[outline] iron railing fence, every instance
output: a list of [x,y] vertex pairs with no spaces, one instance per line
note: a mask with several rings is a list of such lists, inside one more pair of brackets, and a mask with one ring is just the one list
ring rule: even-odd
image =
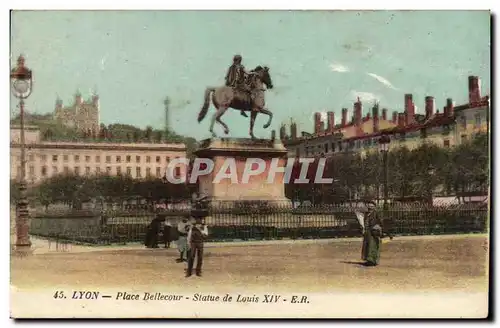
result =
[[[279,204],[253,204],[253,205],[221,203],[210,207],[205,222],[209,228],[209,241],[257,240],[270,239],[294,239],[356,237],[361,236],[362,230],[355,213],[364,211],[363,206],[343,205],[324,205],[293,208],[289,203]],[[150,224],[157,214],[163,215],[174,228],[182,218],[191,214],[189,209],[182,210],[163,210],[159,212],[136,210],[54,212],[32,213],[30,234],[42,237],[91,244],[102,244],[144,242]],[[489,209],[483,205],[471,204],[444,206],[433,206],[417,204],[391,206],[385,213],[380,207],[379,212],[384,219],[384,229],[394,235],[419,235],[473,233],[483,233],[488,231]]]

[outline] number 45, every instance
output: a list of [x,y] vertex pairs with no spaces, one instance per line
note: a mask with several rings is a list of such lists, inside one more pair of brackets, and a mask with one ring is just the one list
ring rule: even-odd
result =
[[56,291],[53,297],[55,299],[59,299],[57,298],[61,299],[65,298],[64,292],[62,291]]

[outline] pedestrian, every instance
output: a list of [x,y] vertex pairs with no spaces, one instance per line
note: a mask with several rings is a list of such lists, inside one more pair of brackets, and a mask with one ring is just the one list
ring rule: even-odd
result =
[[183,262],[187,262],[188,258],[188,254],[189,250],[187,240],[187,235],[189,230],[190,224],[188,221],[189,215],[185,215],[182,219],[182,221],[178,223],[177,227],[178,233],[177,247],[180,255],[176,262],[179,263]]
[[146,234],[145,246],[148,248],[158,248],[158,234],[160,230],[161,222],[165,220],[164,216],[160,214],[157,214],[155,218],[152,220],[148,226]]
[[166,219],[164,225],[163,236],[164,238],[165,248],[170,248],[170,246],[172,239],[172,225],[169,219]]
[[208,234],[208,228],[203,222],[201,217],[196,217],[196,223],[191,226],[189,230],[187,239],[190,249],[186,277],[191,277],[194,263],[195,256],[197,260],[195,272],[197,276],[201,276],[202,274],[203,255],[204,247],[204,240]]
[[[382,221],[377,214],[376,209],[376,204],[371,201],[366,203],[367,211],[364,216],[363,233],[362,258],[365,262],[364,265],[369,266],[378,266],[380,259],[380,250],[381,240],[383,236],[383,230]],[[392,239],[392,236],[389,237]]]

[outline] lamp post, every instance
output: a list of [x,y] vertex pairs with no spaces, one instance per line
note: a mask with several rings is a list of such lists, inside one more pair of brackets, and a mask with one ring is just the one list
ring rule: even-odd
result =
[[20,116],[20,141],[21,163],[21,174],[19,187],[20,193],[20,197],[17,205],[16,228],[16,239],[15,248],[16,252],[23,253],[31,251],[31,244],[29,234],[29,224],[28,220],[29,216],[28,203],[26,192],[27,188],[26,183],[26,165],[25,142],[24,119],[24,99],[28,98],[32,91],[33,84],[32,77],[32,71],[25,66],[25,59],[21,54],[17,60],[17,66],[11,70],[10,75],[12,90],[13,95],[19,100]]
[[[429,182],[433,181],[433,178],[435,174],[435,169],[433,165],[431,164],[430,164],[427,169],[428,177],[429,175],[430,180]],[[433,188],[431,183],[429,183],[429,188],[428,193],[430,201],[430,205],[434,204],[433,203]]]
[[385,134],[380,137],[379,142],[380,151],[382,152],[383,158],[383,171],[384,197],[384,201],[383,208],[384,206],[384,211],[387,211],[388,203],[387,204],[388,198],[388,164],[387,160],[389,148],[390,141],[390,137],[386,134]]

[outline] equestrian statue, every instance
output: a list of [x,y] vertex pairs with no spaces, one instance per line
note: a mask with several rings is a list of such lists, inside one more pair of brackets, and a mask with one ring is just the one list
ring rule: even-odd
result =
[[245,111],[251,111],[251,117],[249,133],[252,139],[255,138],[253,131],[256,116],[259,113],[265,114],[269,116],[268,121],[263,127],[268,129],[272,120],[272,113],[268,110],[264,108],[265,104],[265,99],[264,94],[267,88],[272,90],[273,86],[268,67],[264,67],[258,66],[249,72],[246,72],[240,55],[236,55],[233,59],[233,64],[230,66],[226,75],[226,82],[225,86],[219,87],[208,87],[205,91],[204,104],[198,115],[198,122],[201,122],[205,117],[208,111],[210,104],[210,95],[212,95],[212,102],[216,109],[216,113],[212,116],[210,127],[210,131],[213,137],[217,137],[213,129],[215,121],[223,126],[225,135],[229,133],[229,127],[220,119],[228,108],[239,110],[243,116],[247,117]]

